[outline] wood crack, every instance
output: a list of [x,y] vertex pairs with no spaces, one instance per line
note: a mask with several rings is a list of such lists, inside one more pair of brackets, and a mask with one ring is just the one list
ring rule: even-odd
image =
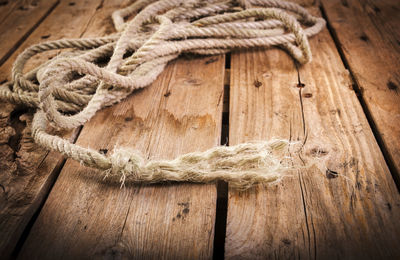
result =
[[[306,84],[302,83],[299,68],[297,63],[295,63],[296,65],[296,69],[298,77],[298,81],[297,86],[299,90],[298,89],[300,104],[301,109],[302,121],[303,132],[304,138],[306,135],[306,131],[305,118],[303,105],[302,92],[302,91]],[[305,144],[305,140],[304,142],[303,146]]]
[[84,28],[82,32],[79,37],[79,38],[83,37],[86,32],[88,29],[92,21],[96,15],[98,10],[102,8],[104,3],[104,0],[102,0],[96,8],[94,12],[91,16]]
[[116,242],[116,244],[117,244],[123,240],[121,240],[126,224],[130,211],[133,199],[132,201],[131,199],[128,207],[128,208],[123,224],[120,234]]
[[306,204],[305,199],[303,187],[301,175],[301,173],[298,174],[299,178],[299,181],[301,193],[302,200],[304,213],[305,217],[306,227],[307,232],[308,248],[308,252],[310,258],[311,256],[311,238],[309,225],[308,221],[308,217]]

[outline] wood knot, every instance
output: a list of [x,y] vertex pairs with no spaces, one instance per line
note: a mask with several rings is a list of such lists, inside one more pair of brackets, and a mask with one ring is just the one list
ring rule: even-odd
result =
[[198,79],[188,79],[183,82],[190,85],[198,86],[202,84],[202,81]]
[[267,72],[266,72],[261,75],[265,78],[267,78],[271,77],[271,74]]
[[314,157],[321,157],[326,156],[329,152],[326,150],[322,148],[316,147],[314,148],[313,148],[309,151],[309,155],[313,156]]
[[213,57],[205,61],[206,66],[208,64],[209,64],[213,63],[219,60],[218,59],[217,57]]

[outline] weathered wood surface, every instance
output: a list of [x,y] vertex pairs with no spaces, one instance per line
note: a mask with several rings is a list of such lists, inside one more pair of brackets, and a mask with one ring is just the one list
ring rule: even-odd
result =
[[263,50],[233,53],[231,59],[230,120],[230,145],[251,140],[269,139],[275,137],[303,142],[300,155],[292,161],[296,164],[313,164],[310,168],[297,171],[277,184],[265,188],[260,186],[255,189],[240,193],[230,190],[229,194],[225,254],[228,259],[244,258],[249,259],[282,258],[331,259],[393,259],[400,256],[400,222],[400,201],[398,192],[354,91],[348,73],[344,67],[331,37],[326,29],[311,40],[313,61],[298,70],[290,57],[281,50]]
[[[297,70],[291,58],[280,50],[259,50],[232,54],[230,80],[224,80],[224,57],[193,59],[183,58],[172,63],[152,86],[135,94],[122,103],[102,111],[84,127],[78,140],[79,144],[111,152],[115,145],[135,147],[151,158],[171,158],[179,154],[195,150],[203,150],[220,143],[222,109],[230,114],[230,145],[250,140],[278,137],[304,142],[301,154],[293,163],[315,163],[312,167],[294,173],[275,186],[254,189],[243,193],[229,191],[228,218],[225,251],[226,258],[393,258],[400,257],[399,196],[384,160],[352,87],[353,83],[327,30],[311,40],[314,62]],[[0,258],[9,258],[19,239],[25,244],[18,258],[161,258],[212,258],[216,200],[216,185],[175,184],[138,187],[129,185],[124,189],[101,182],[101,173],[81,166],[73,161],[67,161],[56,153],[48,153],[31,142],[29,130],[31,113],[3,103],[0,107]],[[399,172],[399,67],[399,1],[333,1],[323,0],[322,5],[340,50],[376,126],[376,134],[383,139],[384,150]],[[34,43],[66,37],[97,36],[112,32],[110,13],[130,1],[97,0],[93,1],[62,1],[47,15],[57,1],[0,1],[0,51],[0,60],[5,62],[0,69],[0,82],[9,77],[12,62],[23,49]],[[26,241],[21,235],[31,218],[46,198],[56,179],[56,183]],[[59,53],[50,52],[32,60],[30,67]],[[223,100],[223,84],[231,84],[230,100]],[[63,134],[75,141],[79,132]],[[314,0],[297,0],[306,5],[314,4]],[[305,88],[298,88],[299,77]],[[21,3],[29,9],[19,8]]]
[[[22,250],[21,258],[71,258],[77,255],[84,258],[103,257],[151,258],[192,259],[211,258],[216,201],[216,189],[214,184],[205,185],[185,184],[158,185],[141,187],[128,185],[121,190],[119,184],[113,185],[101,182],[102,177],[101,172],[83,167],[76,162],[68,160],[48,198]],[[224,56],[219,56],[215,62],[209,63],[207,58],[189,60],[181,59],[169,65],[156,82],[117,105],[99,112],[94,118],[85,125],[77,141],[79,145],[111,151],[115,145],[135,148],[152,158],[171,158],[182,153],[205,149],[219,144],[222,107]]]
[[[48,152],[33,143],[30,133],[31,111],[16,109],[12,104],[4,103],[0,107],[0,159],[0,209],[0,256],[5,259],[10,256],[29,221],[45,199],[65,160],[60,154],[53,152]],[[95,9],[103,2],[99,1],[78,1],[71,6],[72,1],[60,3],[54,10],[11,57],[0,67],[0,82],[9,79],[12,64],[19,53],[31,45],[44,40],[52,40],[67,37],[77,37],[95,32],[99,35],[104,33],[111,28],[100,24],[93,24],[93,15],[96,14],[98,20],[109,19],[110,10],[99,10]],[[54,55],[58,52],[51,52],[40,56],[34,57],[28,66],[28,69]],[[77,131],[70,133],[58,133],[73,141],[76,137]]]
[[4,1],[0,7],[0,65],[6,60],[8,56],[12,54],[15,50],[25,39],[31,32],[35,30],[42,20],[48,16],[48,15],[57,4],[58,0],[41,0],[37,1]]
[[[214,184],[204,185],[186,184],[157,185],[141,187],[129,185],[121,190],[119,184],[113,185],[102,182],[102,172],[80,166],[76,161],[68,160],[61,172],[20,254],[19,258],[43,258],[47,259],[80,257],[86,258],[103,257],[157,258],[202,259],[212,257],[216,201],[216,188]],[[192,151],[204,150],[220,143],[224,70],[224,55],[210,58],[182,59],[169,65],[155,83],[143,90],[136,93],[120,104],[100,112],[84,126],[76,143],[80,145],[111,152],[115,145],[135,148],[152,158],[172,158],[180,154]]]
[[348,0],[344,1],[334,0],[323,0],[322,5],[330,25],[336,36],[340,48],[358,87],[374,122],[390,159],[394,165],[396,177],[400,184],[400,29],[400,1],[396,0],[370,1]]

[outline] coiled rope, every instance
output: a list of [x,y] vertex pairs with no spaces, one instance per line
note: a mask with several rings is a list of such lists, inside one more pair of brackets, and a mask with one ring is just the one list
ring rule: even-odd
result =
[[[221,54],[235,49],[277,46],[284,48],[298,63],[303,64],[311,61],[311,54],[308,38],[318,33],[325,26],[325,21],[309,14],[307,10],[296,4],[288,2],[275,0],[140,0],[127,7],[113,13],[112,17],[117,33],[104,37],[80,39],[65,39],[41,43],[31,46],[18,56],[12,69],[12,80],[0,86],[0,99],[37,109],[32,124],[32,136],[37,143],[48,149],[57,151],[80,162],[84,165],[105,171],[107,176],[119,177],[123,184],[126,180],[149,183],[167,181],[209,182],[216,180],[227,180],[233,188],[245,189],[257,183],[274,181],[280,178],[283,167],[282,158],[275,157],[276,151],[283,151],[289,142],[275,140],[267,142],[246,143],[230,147],[216,147],[204,152],[185,154],[173,160],[147,160],[131,149],[116,149],[109,157],[90,148],[83,148],[59,137],[46,132],[48,124],[61,128],[70,129],[83,125],[99,110],[119,102],[135,90],[150,85],[164,69],[167,63],[183,53],[191,53],[205,55]],[[27,73],[23,74],[24,67],[28,60],[38,53],[65,48],[73,49],[41,65]],[[102,67],[99,62],[109,58],[107,65]],[[134,14],[134,18],[127,22],[123,19]]]

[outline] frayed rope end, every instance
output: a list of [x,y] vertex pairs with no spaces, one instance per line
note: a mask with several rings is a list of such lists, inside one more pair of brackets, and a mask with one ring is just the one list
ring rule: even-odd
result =
[[128,148],[117,148],[109,158],[111,163],[111,167],[104,171],[105,178],[118,177],[122,188],[127,182],[138,183],[156,183],[172,181],[181,182],[188,182],[207,183],[220,180],[227,181],[232,188],[239,190],[245,190],[261,183],[265,184],[279,181],[285,173],[292,168],[289,163],[290,159],[288,155],[289,145],[296,144],[285,140],[279,140],[275,139],[270,141],[254,142],[244,143],[233,146],[220,146],[212,148],[203,152],[195,152],[182,155],[172,160],[149,160],[145,161],[141,155],[135,150]]

